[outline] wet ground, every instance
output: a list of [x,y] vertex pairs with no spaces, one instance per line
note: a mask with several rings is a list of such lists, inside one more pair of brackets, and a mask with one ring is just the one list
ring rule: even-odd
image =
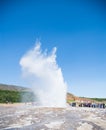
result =
[[75,107],[67,106],[67,108],[49,108],[45,107],[45,108],[38,107],[31,105],[26,104],[28,105],[22,104],[24,105],[16,106],[0,106],[0,130],[106,130],[106,109],[92,108],[87,108]]

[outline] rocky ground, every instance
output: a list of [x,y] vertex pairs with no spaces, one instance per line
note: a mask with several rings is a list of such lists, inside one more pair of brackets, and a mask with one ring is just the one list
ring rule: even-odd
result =
[[106,130],[106,109],[94,108],[87,108],[75,107],[67,106],[67,108],[50,108],[44,107],[46,108],[37,107],[34,105],[24,104],[20,104],[22,105],[0,105],[0,130]]

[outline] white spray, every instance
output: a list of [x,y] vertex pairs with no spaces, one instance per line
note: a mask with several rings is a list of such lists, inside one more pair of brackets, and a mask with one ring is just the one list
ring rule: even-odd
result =
[[42,52],[41,47],[41,46],[40,42],[37,42],[35,46],[32,50],[30,50],[21,58],[20,63],[20,64],[22,68],[23,75],[30,81],[30,85],[33,91],[38,98],[39,103],[41,106],[54,107],[65,107],[66,105],[66,94],[67,86],[64,80],[61,69],[57,64],[56,61],[56,47],[53,48],[52,52],[48,54],[46,49],[44,52]]

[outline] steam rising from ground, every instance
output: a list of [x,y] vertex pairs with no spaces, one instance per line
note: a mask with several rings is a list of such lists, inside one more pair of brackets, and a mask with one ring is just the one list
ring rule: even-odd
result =
[[54,47],[52,51],[49,53],[48,54],[47,50],[43,51],[41,50],[41,46],[40,42],[37,42],[35,46],[32,50],[30,50],[22,57],[20,61],[20,66],[21,64],[23,74],[26,78],[29,82],[30,80],[30,85],[35,94],[38,98],[38,101],[41,106],[56,107],[65,107],[66,103],[66,94],[67,86],[64,80],[61,69],[58,65],[56,61],[56,47]]

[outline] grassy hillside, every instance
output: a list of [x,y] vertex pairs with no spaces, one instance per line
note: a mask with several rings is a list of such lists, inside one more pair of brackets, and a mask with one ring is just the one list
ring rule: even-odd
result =
[[[12,102],[10,103],[19,102],[31,102],[37,99],[33,92],[29,89],[28,88],[12,85],[0,84],[0,103],[5,103]],[[106,102],[106,98],[90,98],[82,97],[78,97],[70,93],[67,93],[67,101],[68,103],[76,101],[83,101],[81,100],[85,101],[89,101],[102,102]]]
[[92,100],[99,102],[106,102],[106,98],[89,98]]
[[18,86],[12,85],[10,85],[0,84],[0,103],[6,103],[10,102],[8,103],[23,102],[31,102],[35,100],[35,97],[33,93],[30,89]]
[[15,91],[28,91],[31,90],[27,88],[14,85],[12,85],[0,84],[0,90],[4,90]]
[[35,100],[35,96],[34,96],[33,92],[29,91],[30,92],[23,91],[19,91],[5,90],[0,90],[0,103],[9,103],[22,102],[31,102]]

